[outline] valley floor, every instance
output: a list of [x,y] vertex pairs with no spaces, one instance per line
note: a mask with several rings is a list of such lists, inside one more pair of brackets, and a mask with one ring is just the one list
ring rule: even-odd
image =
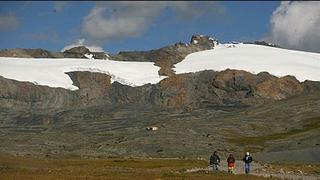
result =
[[210,170],[207,165],[208,161],[202,160],[172,159],[118,159],[120,158],[98,159],[73,157],[55,158],[43,158],[41,159],[29,157],[5,155],[0,155],[0,179],[40,179],[44,180],[51,179],[227,179],[244,179],[248,180],[263,179],[305,179],[316,180],[320,178],[320,169],[318,165],[271,165],[261,165],[257,163],[253,164],[253,170],[252,175],[244,175],[242,162],[236,162],[235,176],[226,173],[225,161],[221,163],[220,171],[214,172]]

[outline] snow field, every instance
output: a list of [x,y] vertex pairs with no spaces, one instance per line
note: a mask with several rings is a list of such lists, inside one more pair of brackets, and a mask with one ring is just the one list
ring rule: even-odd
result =
[[181,62],[175,65],[174,69],[177,74],[207,70],[221,71],[227,69],[233,69],[244,70],[256,74],[265,71],[276,76],[280,77],[288,75],[293,75],[300,81],[311,80],[316,81],[320,81],[320,54],[307,52],[290,50],[265,46],[249,44],[220,44],[215,49],[197,52],[189,55]]
[[73,83],[69,76],[64,73],[74,71],[85,71],[98,72],[110,75],[112,77],[112,81],[117,81],[123,84],[134,86],[140,86],[149,83],[156,83],[165,77],[158,75],[159,67],[153,65],[153,63],[147,62],[126,62],[107,60],[70,59],[68,58],[61,59],[41,58],[16,58],[0,57],[0,75],[6,78],[21,81],[26,81],[41,85],[46,85],[52,87],[60,87],[72,90],[76,90],[79,88],[71,84]]

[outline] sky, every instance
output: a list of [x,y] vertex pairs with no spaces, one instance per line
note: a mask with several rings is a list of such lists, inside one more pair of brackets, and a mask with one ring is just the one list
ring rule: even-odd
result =
[[197,34],[208,35],[222,42],[238,41],[245,42],[261,40],[277,44],[285,48],[316,52],[320,52],[320,14],[320,2],[304,1],[285,2],[275,1],[255,1],[242,2],[222,1],[204,2],[180,1],[174,2],[170,1],[152,2],[145,1],[137,2],[131,1],[87,2],[41,1],[9,2],[1,1],[0,6],[0,49],[11,48],[41,48],[53,51],[61,51],[75,46],[84,45],[95,51],[103,51],[111,53],[116,53],[120,51],[143,50],[155,49],[178,42],[189,42],[192,35]]

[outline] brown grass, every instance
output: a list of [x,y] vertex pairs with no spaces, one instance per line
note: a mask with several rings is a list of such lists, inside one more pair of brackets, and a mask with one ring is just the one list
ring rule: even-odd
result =
[[194,173],[187,173],[185,170],[189,168],[198,167],[207,167],[207,162],[199,160],[160,159],[88,159],[74,158],[52,159],[38,159],[27,157],[17,157],[0,155],[0,180],[23,179],[41,180],[62,179],[143,179],[221,179],[234,179],[235,177],[238,179],[264,179],[262,178],[253,176],[237,175],[229,175],[223,172],[214,173],[206,171]]

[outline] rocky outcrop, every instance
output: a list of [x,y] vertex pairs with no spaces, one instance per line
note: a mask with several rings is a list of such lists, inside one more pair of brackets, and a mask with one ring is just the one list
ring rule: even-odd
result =
[[285,99],[289,97],[290,97],[302,94],[306,89],[304,88],[303,84],[298,81],[295,77],[290,76],[287,76],[283,77],[274,79],[270,79],[261,83],[256,86],[256,94],[261,97],[266,98],[278,100]]
[[100,73],[90,72],[86,71],[82,72],[76,71],[78,72],[71,72],[65,73],[69,75],[73,82],[73,85],[77,86],[80,90],[76,91],[77,96],[81,99],[81,104],[86,105],[93,105],[110,104],[110,100],[108,98],[108,92],[110,91],[111,85],[111,77],[108,75]]
[[21,110],[38,111],[36,110],[48,111],[60,109],[79,108],[89,106],[94,106],[98,105],[111,104],[109,97],[108,92],[111,87],[111,83],[110,81],[111,77],[105,74],[89,72],[70,72],[66,74],[68,74],[73,81],[75,86],[79,87],[79,90],[75,91],[72,91],[61,88],[54,88],[45,86],[41,86],[28,82],[23,82],[7,79],[0,76],[0,108],[12,108],[17,110]]
[[219,44],[218,40],[214,39],[209,36],[203,35],[194,35],[191,37],[190,44],[195,45],[196,45],[200,48],[204,50],[207,49],[211,49]]
[[215,105],[221,106],[248,105],[253,105],[260,101],[261,102],[279,100],[297,96],[312,90],[320,90],[319,86],[320,82],[310,82],[306,87],[305,83],[300,83],[296,78],[289,76],[278,78],[267,73],[266,72],[255,75],[244,71],[234,70],[226,70],[221,72],[209,71],[204,71],[196,73],[192,73],[176,75],[163,80],[158,84],[156,86],[154,101],[155,104],[166,107],[187,107],[192,109],[200,106]]
[[86,58],[85,54],[90,54],[90,53],[89,49],[83,46],[78,46],[80,47],[75,47],[68,50],[65,50],[63,53],[64,57],[69,58]]
[[23,82],[7,79],[0,76],[0,108],[8,108],[17,111],[23,110],[34,111],[40,110],[45,112],[58,109],[69,107],[74,107],[76,102],[78,98],[74,92],[61,88],[55,88],[44,86],[39,86],[29,82]]
[[67,73],[72,80],[75,86],[79,87],[79,90],[71,91],[60,88],[52,88],[44,86],[40,86],[27,82],[20,82],[0,77],[0,99],[1,107],[5,108],[28,109],[49,109],[78,108],[92,106],[114,106],[130,104],[142,106],[151,106],[159,108],[188,109],[195,109],[200,107],[215,106],[250,106],[269,101],[281,100],[311,92],[320,90],[320,82],[307,81],[301,84],[295,77],[287,76],[280,78],[273,76],[266,72],[255,75],[245,71],[233,70],[228,70],[217,72],[209,70],[195,73],[173,75],[161,81],[157,84],[147,84],[143,86],[133,87],[121,84],[117,82],[111,83],[111,77],[105,74],[90,72],[71,72]]
[[84,46],[77,46],[79,47],[75,47],[68,50],[66,50],[63,52],[63,56],[66,58],[88,58],[88,56],[92,55],[92,58],[97,59],[107,59],[107,57],[104,52],[92,52],[87,48]]
[[320,83],[316,81],[313,81],[307,80],[305,81],[304,81],[303,85],[306,92],[308,93],[312,93],[319,90],[320,88]]

